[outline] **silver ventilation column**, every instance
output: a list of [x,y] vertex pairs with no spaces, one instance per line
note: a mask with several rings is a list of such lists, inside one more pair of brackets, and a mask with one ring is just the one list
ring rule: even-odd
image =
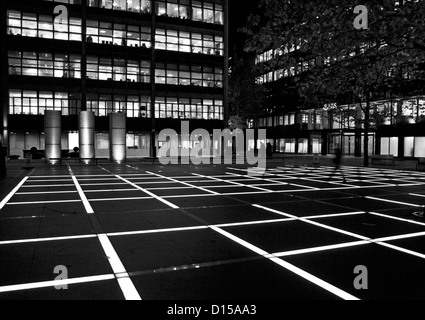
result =
[[95,158],[95,116],[94,112],[90,111],[81,111],[79,117],[79,135],[80,155],[80,159],[88,161]]
[[110,160],[116,162],[122,162],[126,160],[126,152],[127,148],[126,143],[126,136],[127,132],[126,123],[126,113],[112,113],[109,115],[110,119],[110,137],[109,135],[110,143]]
[[44,118],[45,124],[44,122],[45,142],[45,155],[46,161],[51,161],[51,159],[60,159],[62,155],[61,140],[61,115],[62,117],[61,111],[50,111],[46,110]]

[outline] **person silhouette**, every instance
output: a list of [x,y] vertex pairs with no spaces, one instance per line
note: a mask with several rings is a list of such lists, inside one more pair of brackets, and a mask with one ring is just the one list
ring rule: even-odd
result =
[[345,183],[347,182],[345,177],[344,172],[341,167],[343,159],[343,154],[341,148],[337,148],[335,151],[335,156],[334,160],[335,168],[332,174],[329,179],[330,181],[336,175],[338,171],[342,174],[344,184]]

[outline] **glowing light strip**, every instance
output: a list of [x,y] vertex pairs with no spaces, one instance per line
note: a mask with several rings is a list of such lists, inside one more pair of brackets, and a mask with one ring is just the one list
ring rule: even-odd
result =
[[[313,221],[307,220],[304,218],[298,218],[294,216],[293,217],[300,221],[308,223],[327,229],[340,233],[344,234],[361,239],[371,243],[375,243],[379,245],[383,246],[399,251],[419,257],[425,259],[425,255],[409,250],[399,247],[387,244],[383,242],[378,240],[374,240],[370,238],[359,235],[340,229],[327,226]],[[272,209],[262,206],[256,205],[252,205],[255,207],[262,208],[265,210],[286,216],[290,217],[291,215]],[[388,237],[386,241],[390,241],[388,239],[396,239],[393,237]],[[419,235],[415,234],[415,237]]]
[[89,202],[80,185],[75,176],[72,172],[70,168],[69,169],[76,188],[82,201],[87,213],[90,214],[94,214],[94,211]]
[[[140,296],[123,265],[118,255],[106,234],[98,234],[97,237],[105,253],[117,279],[119,285],[123,293],[126,300],[141,300]],[[85,207],[86,211],[88,215],[94,214],[94,211],[89,202],[72,170],[68,164],[69,171]],[[119,279],[117,275],[121,275]]]
[[340,229],[329,226],[313,221],[309,220],[305,218],[298,217],[293,215],[284,213],[280,211],[276,210],[270,208],[255,204],[252,205],[257,208],[258,208],[281,215],[287,217],[291,218],[295,218],[297,220],[323,228],[353,237],[363,240],[370,240],[370,238],[366,237],[353,233]]
[[139,235],[151,234],[162,233],[169,233],[186,231],[190,231],[208,229],[208,227],[206,226],[197,226],[195,227],[188,227],[176,228],[164,229],[150,230],[136,231],[109,233],[106,235],[109,237],[134,236]]
[[85,193],[97,193],[114,192],[120,192],[137,191],[133,189],[106,189],[104,190],[84,190]]
[[18,291],[37,289],[53,287],[60,286],[80,284],[87,283],[97,282],[111,280],[115,279],[115,277],[112,273],[108,275],[104,275],[78,278],[71,279],[50,281],[33,283],[26,284],[14,285],[0,287],[0,293],[6,293]]
[[69,178],[69,175],[53,175],[51,176],[31,176],[31,178]]
[[294,221],[297,219],[288,218],[286,219],[281,219],[269,220],[265,220],[246,222],[233,223],[221,224],[215,225],[215,227],[223,228],[230,227],[235,227],[252,225],[269,224],[279,223],[286,222]]
[[193,175],[205,178],[223,182],[225,183],[237,185],[248,188],[250,188],[263,191],[268,193],[272,193],[273,191],[266,189],[258,187],[247,185],[246,185],[239,183],[231,181],[227,181],[222,179],[214,178],[202,175],[196,174],[197,173],[192,173]]
[[381,242],[385,242],[392,241],[408,239],[412,238],[421,237],[425,236],[425,232],[417,232],[419,233],[405,234],[406,235],[392,236],[375,239],[373,241]]
[[335,214],[331,214],[315,216],[310,216],[302,217],[305,219],[320,219],[324,218],[341,217],[348,216],[361,215],[366,214],[366,212],[360,211],[359,212],[345,213]]
[[78,203],[82,201],[80,200],[59,200],[55,201],[42,201],[24,202],[15,202],[9,203],[6,205],[11,206],[25,205],[42,204],[47,204],[66,203]]
[[70,190],[72,191],[51,191],[33,192],[19,192],[15,194],[17,195],[38,195],[55,194],[66,194],[79,193],[75,190]]
[[408,223],[413,224],[424,226],[425,226],[425,223],[422,223],[417,221],[405,219],[388,215],[373,212],[369,212],[369,214],[386,218],[390,219],[404,222]]
[[189,187],[194,188],[195,188],[204,192],[212,194],[219,195],[219,193],[206,189],[205,188],[193,185],[186,182],[181,181],[168,177],[164,176],[154,173],[147,171],[146,172],[148,173],[161,178],[166,179],[173,182],[182,184]]
[[75,185],[71,184],[59,184],[61,185],[55,184],[57,185],[29,185],[21,187],[23,188],[40,188],[45,187],[43,188],[50,187],[72,187]]
[[[139,190],[158,200],[168,206],[174,209],[179,209],[179,207],[157,195],[143,188],[124,178],[118,175],[111,173],[112,174],[117,178],[121,180]],[[103,168],[102,169],[104,170],[108,172],[109,172],[107,169]]]
[[115,198],[97,199],[90,199],[90,202],[101,202],[118,201],[124,201],[141,200],[146,200],[153,199],[153,197],[132,197],[128,198]]
[[117,276],[118,283],[127,301],[128,300],[142,300],[139,294],[129,276],[116,251],[115,250],[106,234],[102,234],[97,236],[113,270],[115,275]]
[[367,196],[364,198],[369,199],[379,201],[391,203],[398,204],[406,206],[417,207],[424,207],[422,206],[409,203],[402,202],[396,201],[385,199],[378,198],[374,197]]
[[422,197],[425,198],[425,195],[423,194],[418,194],[410,193],[409,195],[418,197]]
[[28,180],[29,176],[26,176],[4,199],[0,202],[0,211],[4,208],[7,203],[8,203],[18,190],[22,187],[24,183]]
[[76,236],[60,237],[48,238],[44,238],[26,239],[18,240],[0,241],[0,245],[11,245],[20,244],[35,243],[46,242],[61,241],[76,240],[94,238],[98,237],[95,235],[82,235],[80,236]]
[[289,184],[284,182],[278,181],[277,181],[270,179],[263,178],[257,177],[253,177],[245,176],[238,174],[236,174],[228,172],[228,174],[241,177],[247,177],[246,181],[255,181],[253,180],[260,181],[265,181],[274,183],[271,185],[287,185]]
[[117,183],[103,183],[95,184],[97,183],[93,184],[81,184],[81,186],[107,186],[120,185],[124,185],[127,183],[119,182]]
[[421,258],[421,259],[425,259],[425,254],[420,253],[406,249],[396,246],[386,243],[381,242],[377,242],[377,244],[378,244],[385,247],[398,251],[414,256]]
[[359,299],[340,289],[328,283],[305,271],[293,265],[288,263],[279,258],[274,256],[259,248],[219,228],[215,227],[211,227],[213,230],[231,240],[260,255],[264,257],[293,273],[316,285],[329,292],[345,300],[359,300]]
[[29,178],[28,183],[37,182],[71,182],[71,179],[59,179],[43,180],[38,180],[30,179]]
[[272,254],[277,257],[282,257],[298,255],[311,253],[327,251],[346,248],[371,244],[371,242],[367,241],[356,241],[358,242],[353,242],[341,244],[333,245],[323,246],[312,248],[296,250],[289,251],[277,253]]

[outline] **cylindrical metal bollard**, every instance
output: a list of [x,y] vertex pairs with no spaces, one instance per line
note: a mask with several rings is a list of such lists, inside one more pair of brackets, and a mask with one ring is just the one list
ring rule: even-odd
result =
[[109,137],[110,141],[110,161],[121,162],[126,160],[126,136],[127,132],[126,125],[126,113],[110,113],[110,133]]
[[95,116],[94,112],[90,111],[81,111],[79,117],[79,141],[80,155],[80,159],[85,160],[95,159]]
[[60,159],[62,154],[61,145],[61,111],[47,111],[46,109],[45,114],[45,155],[46,161],[51,161],[51,159]]

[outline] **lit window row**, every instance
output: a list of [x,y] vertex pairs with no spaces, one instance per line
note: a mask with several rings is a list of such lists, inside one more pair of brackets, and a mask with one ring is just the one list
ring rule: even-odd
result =
[[87,43],[109,44],[133,47],[151,48],[151,29],[148,27],[133,26],[129,25],[101,22],[94,20],[87,20]]
[[194,86],[222,88],[223,86],[223,69],[204,66],[195,66],[171,64],[157,64],[155,74],[156,83],[159,84]]
[[301,47],[299,43],[301,43],[301,39],[298,44],[288,45],[289,46],[284,46],[283,49],[275,49],[269,50],[261,54],[257,55],[256,60],[256,64],[267,62],[275,58],[276,57],[281,56],[285,54],[291,53],[300,49]]
[[184,19],[189,19],[195,21],[199,21],[207,23],[223,25],[224,20],[223,11],[223,5],[206,2],[196,1],[192,1],[192,7],[190,7],[190,0],[167,0],[165,1],[156,1],[156,14],[160,16],[164,16],[177,18]]
[[[51,110],[62,111],[62,115],[77,115],[81,108],[81,95],[67,92],[36,91],[26,90],[9,90],[9,114],[14,115],[44,115],[45,110]],[[174,98],[157,97],[155,104],[155,118],[189,119],[223,120],[223,100],[206,99]],[[126,95],[111,95],[93,94],[89,93],[87,96],[87,110],[95,112],[96,116],[107,116],[112,112],[125,112],[129,118],[151,118],[151,108],[150,97],[146,96]]]
[[[18,11],[8,11],[8,34],[29,37],[35,37],[60,40],[82,41],[81,34],[82,30],[81,25],[81,19],[77,18],[69,18],[68,24],[54,24],[51,16],[33,14],[31,13],[22,13]],[[157,29],[155,39],[156,49],[192,53],[223,56],[224,52],[224,44],[223,37],[210,34],[195,33],[173,30]],[[87,20],[87,42],[94,43],[115,45],[146,48],[150,48],[152,44],[151,33],[151,29],[148,27],[100,22],[95,20]]]
[[201,99],[172,98],[165,98],[157,97],[155,105],[155,118],[191,119],[218,120],[223,120],[223,100]]
[[22,90],[9,90],[9,114],[14,115],[44,115],[45,110],[51,110],[62,111],[62,115],[77,115],[81,108],[81,97],[77,94],[71,94],[67,92],[36,91]]
[[306,72],[316,66],[316,59],[311,59],[313,60],[298,63],[296,66],[288,67],[290,68],[281,69],[267,73],[257,78],[257,83],[260,84],[272,82],[279,80],[279,79],[291,77],[302,74],[302,73]]
[[150,61],[145,61],[129,60],[118,58],[101,58],[93,56],[87,56],[87,78],[94,80],[125,81],[123,82],[135,82],[150,83]]
[[81,78],[81,57],[77,55],[60,54],[28,52],[10,51],[9,54],[9,74],[12,75],[35,76],[46,77],[69,78]]
[[223,54],[223,37],[205,34],[185,32],[173,30],[157,29],[155,39],[155,49],[174,51],[213,55],[222,56]]
[[113,112],[122,112],[126,113],[128,118],[150,118],[151,114],[150,105],[151,107],[150,97],[146,96],[136,96],[130,95],[126,96],[122,95],[111,95],[93,94],[89,93],[87,96],[87,110],[94,112],[96,116],[107,116]]
[[151,0],[88,0],[87,4],[90,7],[94,7],[106,9],[111,9],[121,11],[126,11],[130,12],[143,13],[147,14],[151,12]]
[[45,0],[43,1],[57,2],[67,4],[72,4],[81,5],[82,1],[83,0]]
[[48,15],[39,15],[31,13],[22,13],[18,11],[8,11],[8,34],[29,37],[35,37],[60,40],[81,41],[81,34],[82,30],[81,25],[81,19],[70,17],[67,22],[65,19],[64,23],[58,24],[53,24],[53,17]]
[[[192,8],[190,5],[190,0],[164,0],[155,2],[156,15],[190,20],[222,25],[224,21],[223,9],[223,5],[200,1],[192,1]],[[148,14],[151,13],[151,0],[88,0],[88,6],[115,10]]]

